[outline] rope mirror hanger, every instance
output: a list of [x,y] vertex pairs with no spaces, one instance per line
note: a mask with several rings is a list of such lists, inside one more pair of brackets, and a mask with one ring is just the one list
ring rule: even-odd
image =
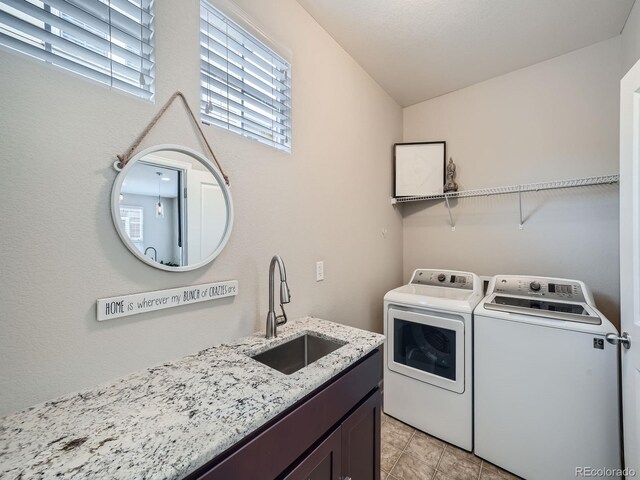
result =
[[149,123],[125,153],[121,155],[117,155],[118,160],[114,164],[114,168],[118,171],[122,170],[129,161],[135,151],[150,131],[177,97],[181,98],[183,105],[189,114],[207,148],[212,159],[223,177],[226,184],[230,187],[230,182],[229,178],[224,172],[203,132],[201,127],[196,117],[187,102],[185,97],[182,92],[176,91],[167,101]]

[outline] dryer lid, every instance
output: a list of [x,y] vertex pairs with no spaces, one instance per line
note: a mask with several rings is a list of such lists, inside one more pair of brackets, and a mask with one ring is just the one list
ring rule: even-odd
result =
[[395,292],[420,296],[461,301],[466,301],[475,293],[471,290],[451,288],[444,288],[435,286],[412,284],[408,284],[394,290]]
[[389,292],[385,296],[385,301],[396,304],[419,307],[429,309],[444,310],[462,313],[471,313],[483,297],[479,291],[410,284],[395,289]]
[[483,297],[482,282],[478,276],[469,272],[435,269],[415,269],[409,284],[392,290],[385,295],[385,301],[402,305],[449,311],[461,313],[471,313]]

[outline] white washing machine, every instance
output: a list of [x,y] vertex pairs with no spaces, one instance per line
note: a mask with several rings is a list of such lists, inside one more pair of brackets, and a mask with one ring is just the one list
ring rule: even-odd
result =
[[617,334],[616,328],[597,310],[591,293],[584,283],[573,280],[517,276],[495,276],[490,283],[487,296],[475,310],[474,323],[474,362],[475,398],[474,402],[475,454],[528,480],[560,480],[588,476],[603,478],[621,478],[621,445],[618,368],[618,347],[607,342],[607,334]]
[[409,284],[390,291],[384,296],[384,332],[386,336],[384,372],[384,412],[416,428],[467,450],[472,450],[472,318],[474,309],[482,297],[482,282],[476,274],[465,272],[424,269],[418,269],[413,274]]

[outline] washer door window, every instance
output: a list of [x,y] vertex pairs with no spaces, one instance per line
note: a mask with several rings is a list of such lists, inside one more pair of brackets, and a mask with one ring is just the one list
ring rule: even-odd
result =
[[398,310],[391,308],[388,313],[388,321],[387,330],[389,339],[388,366],[391,370],[427,383],[459,393],[464,392],[464,324],[462,320],[440,317],[425,313],[421,313]]

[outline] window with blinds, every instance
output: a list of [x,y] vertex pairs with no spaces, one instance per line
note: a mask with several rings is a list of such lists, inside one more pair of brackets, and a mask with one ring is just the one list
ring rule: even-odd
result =
[[146,99],[152,99],[154,93],[153,0],[0,0],[0,44],[46,62]]
[[143,221],[144,211],[142,207],[130,206],[120,206],[120,216],[125,232],[140,251],[143,251]]
[[200,33],[201,118],[204,123],[218,126],[289,152],[291,151],[291,97],[290,64],[259,40],[208,3],[203,0],[201,4]]

